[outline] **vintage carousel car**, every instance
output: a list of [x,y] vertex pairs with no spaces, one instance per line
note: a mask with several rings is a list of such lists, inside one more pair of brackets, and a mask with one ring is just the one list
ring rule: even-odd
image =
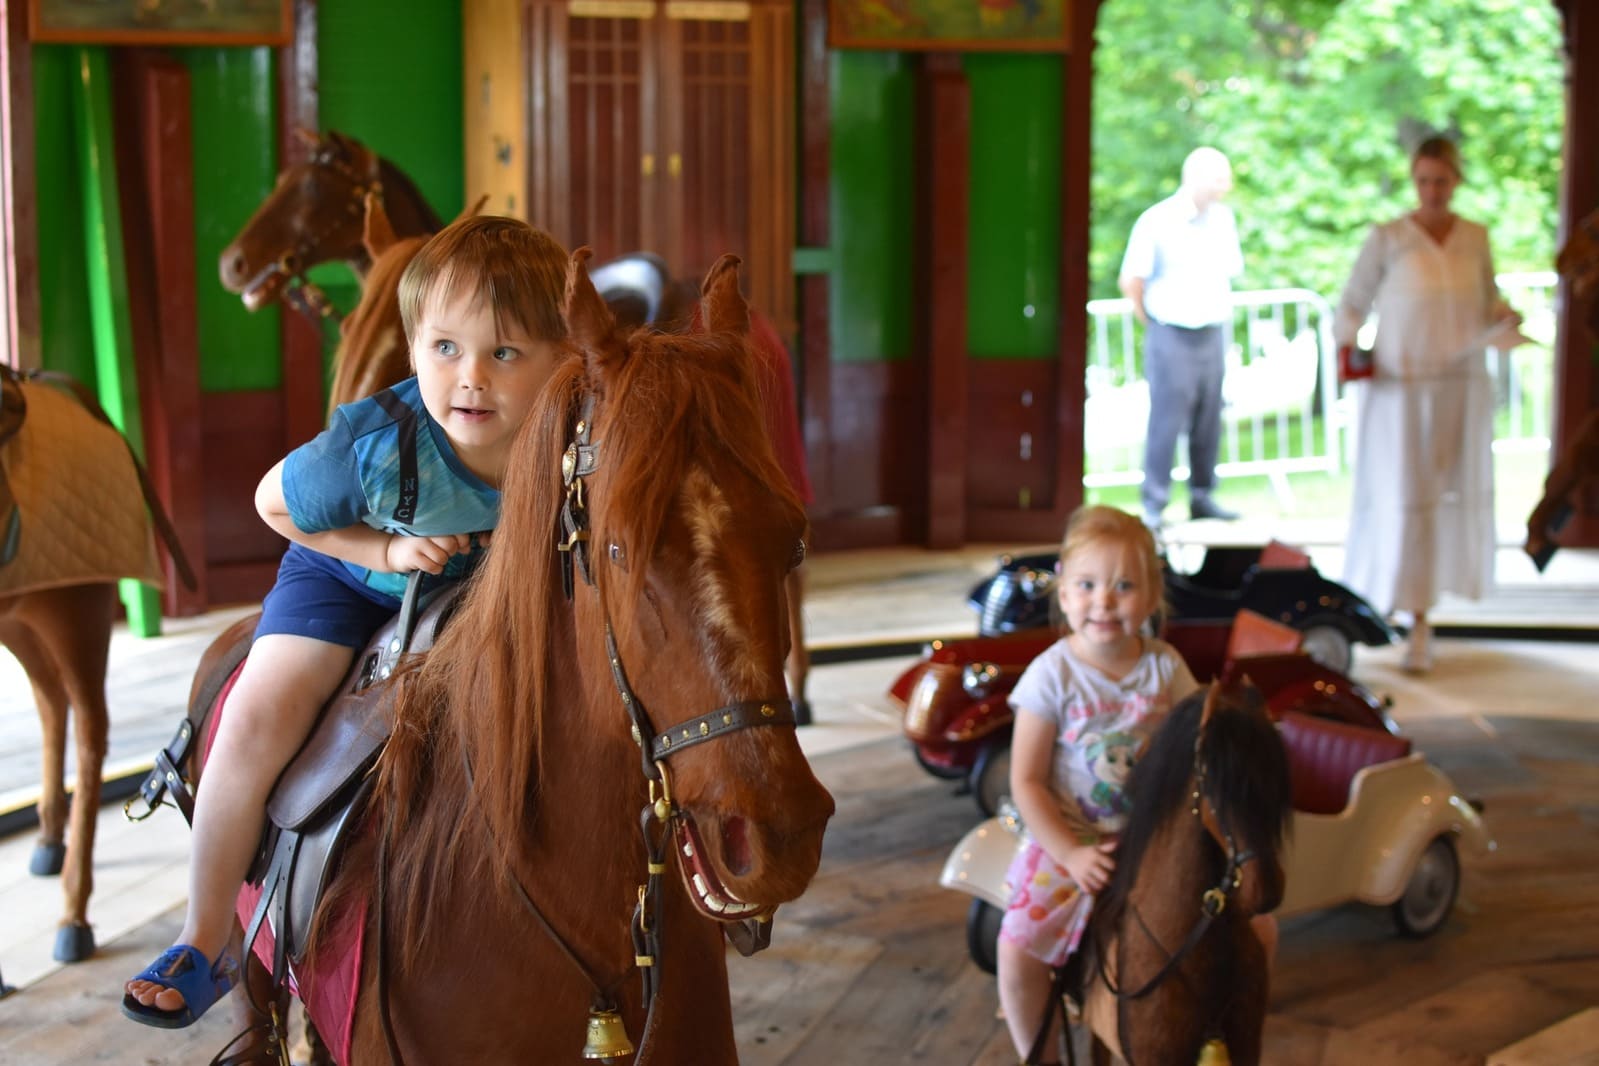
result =
[[[1303,648],[1311,657],[1336,671],[1347,673],[1351,667],[1353,643],[1381,646],[1395,640],[1396,632],[1363,598],[1340,584],[1321,576],[1304,552],[1274,540],[1265,546],[1212,546],[1207,550],[1201,567],[1189,575],[1168,567],[1165,573],[1165,594],[1172,618],[1226,621],[1245,608],[1303,632]],[[1055,552],[1000,556],[996,572],[973,588],[968,600],[980,613],[979,636],[994,636],[1048,627],[1055,598]]]
[[[932,642],[918,662],[902,673],[890,688],[890,695],[904,707],[902,727],[921,766],[936,777],[965,781],[983,814],[993,816],[1008,786],[1013,713],[1007,700],[1026,665],[1058,637],[1052,629],[1034,629],[1003,636]],[[1385,702],[1340,672],[1314,660],[1302,650],[1304,633],[1246,609],[1223,619],[1170,618],[1160,634],[1181,653],[1196,678],[1229,680],[1247,674],[1265,697],[1274,719],[1294,713],[1392,733]]]
[[[1478,804],[1463,797],[1448,777],[1412,749],[1409,739],[1372,724],[1363,725],[1295,710],[1278,716],[1278,727],[1289,757],[1293,802],[1292,826],[1284,845],[1285,896],[1274,914],[1289,916],[1353,902],[1388,907],[1400,934],[1426,937],[1444,925],[1456,901],[1461,875],[1460,853],[1479,855],[1494,850]],[[1009,897],[1004,877],[1024,838],[1020,817],[1007,801],[1000,814],[971,829],[948,856],[939,881],[944,886],[973,896],[967,923],[968,948],[975,964],[993,973],[998,929]]]

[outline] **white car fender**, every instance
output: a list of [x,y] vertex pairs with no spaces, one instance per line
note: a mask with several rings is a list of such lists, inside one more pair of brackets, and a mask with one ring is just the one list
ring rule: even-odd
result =
[[1003,815],[986,820],[967,832],[945,861],[940,877],[941,885],[979,898],[1002,910],[1008,905],[1009,893],[1005,883],[1005,876],[1015,856],[1026,842],[1019,823],[1013,816]]
[[1482,853],[1494,848],[1479,814],[1455,790],[1449,779],[1415,752],[1403,758],[1361,769],[1353,778],[1346,808],[1335,816],[1295,812],[1284,862],[1287,879],[1285,897],[1277,913],[1284,915],[1340,904],[1352,899],[1377,906],[1392,903],[1403,894],[1423,850],[1440,835],[1453,835],[1461,852]]

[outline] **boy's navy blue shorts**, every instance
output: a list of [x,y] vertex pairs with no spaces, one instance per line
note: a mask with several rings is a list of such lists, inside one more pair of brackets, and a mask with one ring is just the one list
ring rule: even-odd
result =
[[360,584],[339,561],[292,543],[281,563],[276,582],[263,603],[263,614],[254,636],[281,634],[302,636],[359,650],[366,645],[374,633],[400,609],[399,599]]

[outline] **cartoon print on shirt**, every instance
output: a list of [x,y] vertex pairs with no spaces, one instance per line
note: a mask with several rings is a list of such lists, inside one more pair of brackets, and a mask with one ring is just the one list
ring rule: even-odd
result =
[[1102,735],[1090,732],[1083,734],[1079,741],[1085,762],[1095,781],[1084,807],[1087,814],[1093,819],[1124,818],[1129,808],[1125,787],[1140,746],[1140,738],[1132,733],[1116,732]]

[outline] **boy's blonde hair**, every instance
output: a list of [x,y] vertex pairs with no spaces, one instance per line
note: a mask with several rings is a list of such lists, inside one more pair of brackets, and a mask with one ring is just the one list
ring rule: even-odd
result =
[[429,301],[463,291],[474,291],[491,306],[499,329],[515,322],[532,340],[560,341],[566,334],[563,309],[568,257],[561,245],[547,234],[517,219],[499,216],[472,216],[456,221],[432,237],[418,252],[399,280],[398,294],[401,318],[408,345],[414,343],[415,332]]
[[1078,508],[1069,519],[1060,548],[1060,559],[1063,565],[1073,553],[1093,543],[1112,542],[1132,548],[1139,561],[1140,581],[1157,593],[1157,603],[1164,603],[1163,565],[1152,533],[1140,519],[1116,508],[1100,505],[1089,505]]

